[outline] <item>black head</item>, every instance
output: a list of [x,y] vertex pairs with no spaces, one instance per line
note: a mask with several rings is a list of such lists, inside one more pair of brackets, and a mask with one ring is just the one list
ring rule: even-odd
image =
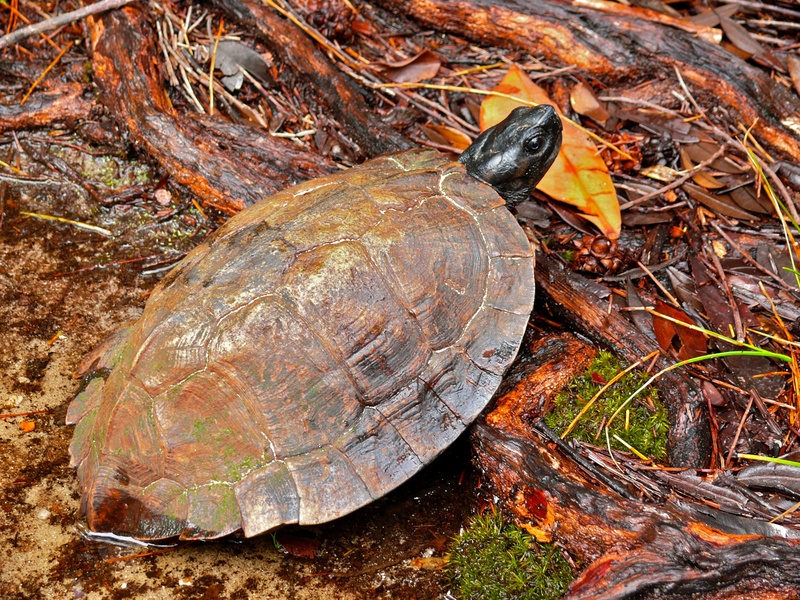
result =
[[531,192],[553,163],[560,149],[562,137],[561,120],[551,105],[541,105],[536,107],[519,107],[513,110],[505,120],[481,133],[458,159],[472,176],[490,185],[512,206],[529,198]]

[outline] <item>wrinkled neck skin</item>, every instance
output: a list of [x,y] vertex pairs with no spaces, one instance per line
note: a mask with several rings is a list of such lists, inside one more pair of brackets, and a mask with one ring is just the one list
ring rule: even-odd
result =
[[[561,120],[551,106],[542,105],[535,108],[518,107],[504,121],[482,133],[458,159],[472,176],[493,187],[509,205],[516,205],[529,198],[533,190],[555,160],[561,145]],[[535,148],[531,147],[530,142],[535,137],[539,142]]]

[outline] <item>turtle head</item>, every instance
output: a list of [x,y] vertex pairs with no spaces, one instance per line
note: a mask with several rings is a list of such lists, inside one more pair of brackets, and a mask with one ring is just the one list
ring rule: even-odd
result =
[[511,205],[515,205],[529,198],[531,192],[553,163],[560,149],[562,137],[561,120],[551,105],[541,105],[536,107],[523,106],[514,109],[503,121],[480,134],[458,159],[472,176],[490,185]]

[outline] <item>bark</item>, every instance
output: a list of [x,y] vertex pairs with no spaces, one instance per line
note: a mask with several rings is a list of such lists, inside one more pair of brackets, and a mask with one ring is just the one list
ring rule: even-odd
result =
[[800,114],[800,100],[789,90],[770,78],[767,72],[750,65],[724,49],[676,26],[677,19],[659,22],[645,18],[649,11],[632,8],[623,11],[617,8],[604,12],[583,6],[579,2],[567,3],[556,0],[479,0],[462,1],[436,0],[379,0],[378,4],[413,18],[427,27],[465,37],[475,42],[524,50],[549,62],[575,66],[586,75],[599,79],[607,85],[622,85],[630,87],[651,79],[666,78],[675,80],[674,89],[679,90],[674,68],[679,70],[690,89],[706,109],[721,107],[734,114],[725,117],[729,124],[738,121],[748,126],[756,123],[755,130],[763,140],[796,160],[800,160],[800,138],[781,122],[789,116]]
[[17,102],[12,101],[0,103],[0,133],[10,131],[43,127],[51,127],[61,125],[73,130],[76,121],[89,119],[95,103],[88,98],[87,86],[79,83],[65,83],[34,94],[29,98],[25,105],[20,106]]
[[703,592],[703,598],[724,598],[745,592],[754,598],[792,598],[800,581],[800,543],[796,532],[764,522],[732,516],[706,507],[695,508],[689,503],[668,500],[660,505],[638,499],[636,489],[629,489],[591,465],[581,464],[536,432],[531,422],[543,399],[553,394],[561,382],[585,369],[585,344],[570,334],[535,342],[524,367],[516,366],[510,377],[518,379],[473,429],[472,440],[476,464],[483,475],[482,484],[488,497],[499,498],[499,505],[539,539],[558,541],[585,567],[565,597],[574,600],[588,600],[675,596]]
[[300,151],[288,140],[271,137],[262,131],[204,115],[180,116],[172,106],[166,92],[155,34],[141,9],[134,5],[108,14],[98,21],[92,32],[94,77],[100,91],[101,99],[118,121],[122,129],[128,131],[132,141],[158,163],[179,183],[187,187],[205,204],[229,214],[234,214],[243,208],[292,184],[326,174],[335,169],[330,161],[315,154]]
[[301,30],[259,2],[252,0],[214,0],[215,4],[232,16],[249,31],[255,32],[257,36],[284,64],[282,72],[298,79],[307,96],[312,96],[330,110],[334,118],[341,124],[343,129],[360,147],[366,156],[371,157],[384,153],[411,148],[410,142],[379,119],[370,111],[360,90],[346,78]]

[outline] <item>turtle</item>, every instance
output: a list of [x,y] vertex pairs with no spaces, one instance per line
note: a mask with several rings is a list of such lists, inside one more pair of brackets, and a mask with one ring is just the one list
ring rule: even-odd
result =
[[355,167],[291,187],[242,210],[187,254],[153,290],[139,319],[115,332],[80,363],[85,385],[68,407],[67,424],[76,424],[69,452],[82,490],[81,509],[90,530],[147,540],[218,538],[235,532],[250,537],[290,524],[309,525],[332,521],[380,497],[410,478],[451,444],[486,407],[518,350],[532,309],[534,294],[534,255],[529,241],[507,206],[525,200],[556,157],[561,144],[561,122],[552,106],[517,107],[504,121],[480,134],[456,161],[434,149],[416,149],[382,156]]

